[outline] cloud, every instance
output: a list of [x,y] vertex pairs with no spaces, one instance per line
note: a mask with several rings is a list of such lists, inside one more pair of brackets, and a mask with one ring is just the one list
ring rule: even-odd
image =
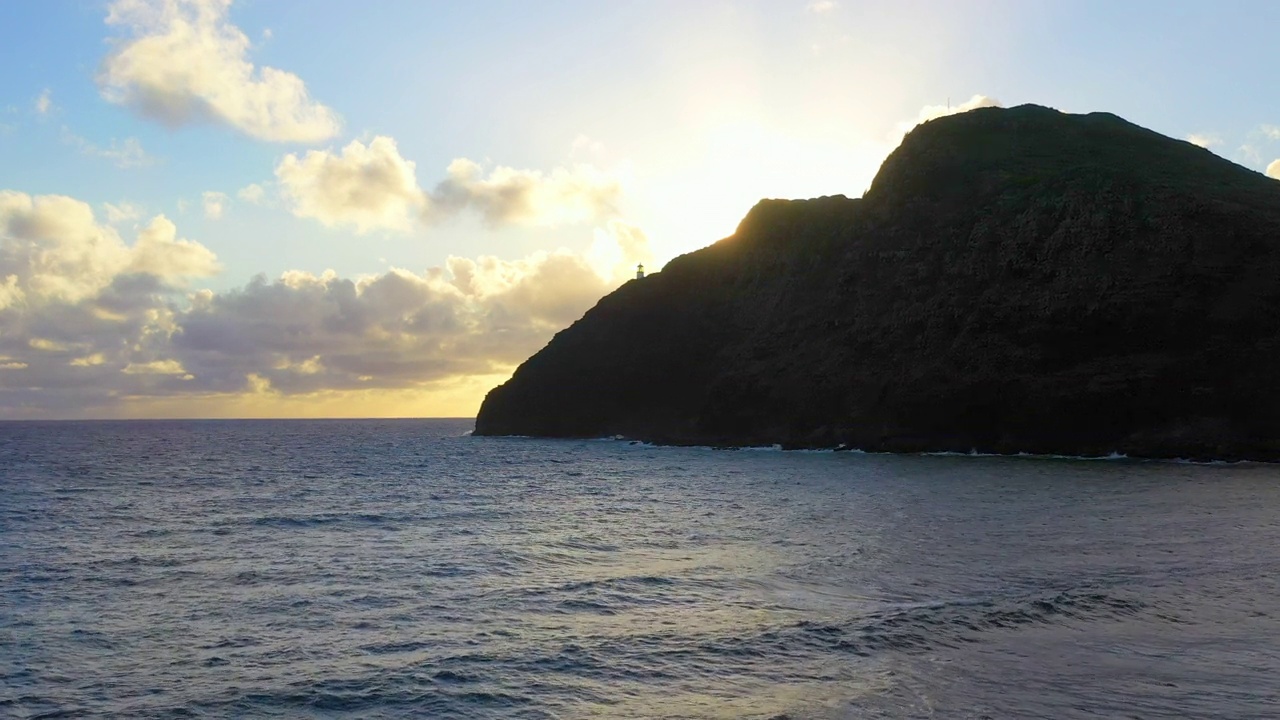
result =
[[171,375],[189,375],[179,362],[171,359],[165,359],[139,363],[129,363],[120,371],[125,374],[148,374]]
[[100,292],[129,262],[129,251],[113,229],[96,224],[90,207],[85,203],[63,196],[35,197],[3,190],[0,194],[0,276],[5,278],[10,287],[7,306],[12,307],[18,300],[24,303],[51,300],[74,303]]
[[117,0],[109,5],[106,22],[125,31],[103,62],[97,78],[103,97],[172,128],[202,121],[223,124],[257,139],[278,142],[320,142],[338,135],[342,121],[333,110],[311,99],[304,82],[295,74],[270,67],[257,67],[247,58],[251,44],[247,36],[226,18],[232,0]]
[[648,238],[638,226],[615,218],[609,222],[606,228],[595,228],[593,241],[584,257],[597,274],[613,283],[619,284],[634,275],[638,264],[652,265],[653,257]]
[[838,3],[833,0],[813,0],[807,5],[806,10],[810,13],[819,14],[831,11],[838,7]]
[[19,279],[16,274],[10,274],[0,278],[0,312],[25,301],[25,293],[22,288],[18,286]]
[[197,242],[178,238],[176,225],[162,215],[158,215],[144,228],[139,232],[126,272],[147,274],[160,278],[208,277],[217,274],[221,268],[212,252]]
[[1277,159],[1270,163],[1266,169],[1265,174],[1269,177],[1280,180],[1280,159]]
[[918,125],[943,117],[986,107],[1003,107],[999,100],[983,95],[975,94],[968,100],[958,105],[932,105],[922,107],[914,120],[910,120],[899,123],[890,135],[890,140],[895,144],[899,143],[904,136]]
[[40,115],[48,115],[53,108],[53,104],[51,98],[51,90],[46,87],[37,98],[34,104],[36,112]]
[[476,210],[489,225],[509,225],[551,226],[578,223],[616,213],[616,204],[621,194],[620,183],[589,165],[581,164],[568,168],[557,168],[549,173],[498,166],[486,176],[482,167],[473,161],[461,157],[453,161],[446,170],[447,177],[431,192],[428,216],[432,218],[449,215],[468,209]]
[[153,163],[154,159],[146,153],[137,139],[130,137],[118,143],[114,138],[106,149],[95,149],[92,154],[111,160],[119,167],[124,168],[142,167]]
[[205,191],[202,195],[202,202],[204,214],[207,219],[220,219],[223,215],[230,199],[225,193],[214,191]]
[[126,243],[112,226],[99,224],[89,204],[63,195],[32,196],[15,191],[0,191],[0,356],[7,357],[10,371],[0,382],[0,405],[11,415],[32,407],[55,413],[74,414],[82,406],[122,393],[144,391],[155,379],[126,380],[120,369],[131,363],[143,364],[168,359],[159,355],[172,328],[173,311],[167,300],[181,294],[187,278],[211,275],[219,270],[215,256],[199,243],[179,238],[173,223],[158,215],[139,231],[133,243]]
[[1280,140],[1280,125],[1262,124],[1251,131],[1243,144],[1239,146],[1236,152],[1236,159],[1245,164],[1262,164],[1269,153],[1266,149],[1272,142]]
[[1210,133],[1191,133],[1184,137],[1186,141],[1206,149],[1220,145],[1223,141],[1219,135]]
[[35,304],[58,302],[74,304],[100,295],[124,275],[146,275],[135,288],[151,283],[157,287],[179,286],[184,278],[210,276],[219,270],[214,254],[199,243],[178,238],[175,225],[160,214],[139,232],[133,246],[127,245],[113,227],[98,223],[89,204],[63,195],[36,196],[0,190],[0,275],[9,287],[8,295]]
[[256,205],[261,205],[265,200],[266,191],[261,184],[254,183],[240,189],[237,193],[237,197],[241,200]]
[[128,202],[123,202],[119,204],[105,203],[101,204],[108,223],[115,225],[136,220],[142,217],[144,211],[138,206]]
[[131,137],[119,142],[113,138],[108,147],[102,148],[83,137],[71,132],[69,128],[62,127],[62,141],[67,144],[78,148],[82,154],[107,159],[113,162],[118,168],[127,169],[149,166],[156,160],[145,151],[138,139]]
[[[194,377],[191,388],[222,392],[269,388],[284,395],[334,390],[405,388],[467,376],[506,372],[545,344],[552,334],[568,325],[622,280],[600,274],[585,257],[563,249],[509,261],[489,256],[473,259],[450,256],[443,268],[432,268],[421,274],[397,268],[372,278],[346,279],[333,274],[287,273],[273,282],[260,277],[242,288],[225,293],[197,295],[189,312],[179,318],[172,353]],[[614,227],[608,237],[626,236],[617,251],[628,259],[648,252],[647,242],[636,228]]]
[[212,275],[220,270],[214,254],[198,243],[178,237],[173,223],[158,215],[139,231],[131,245],[112,227],[98,223],[89,204],[63,195],[32,196],[15,191],[0,191],[0,356],[8,358],[9,371],[0,380],[0,415],[17,416],[32,414],[74,416],[88,407],[130,394],[156,392],[164,382],[183,382],[178,377],[125,375],[122,368],[172,359],[165,355],[176,312],[171,300],[181,296],[188,278]]
[[586,163],[557,168],[548,173],[497,166],[487,173],[479,163],[460,157],[447,166],[446,178],[428,193],[417,184],[415,163],[401,156],[394,138],[376,135],[367,145],[355,140],[338,153],[328,150],[312,150],[302,156],[287,154],[274,170],[282,194],[296,216],[314,219],[329,227],[350,227],[361,233],[377,230],[409,231],[417,222],[437,222],[467,211],[476,212],[490,226],[512,225],[549,226],[580,223],[614,215],[622,189],[618,180]]
[[281,190],[296,216],[314,219],[329,227],[349,226],[362,233],[377,229],[405,231],[410,228],[427,200],[416,180],[414,163],[401,157],[394,139],[378,135],[366,145],[357,140],[350,143],[338,154],[328,151],[310,151],[303,157],[287,154],[274,170]]
[[43,338],[36,338],[28,339],[27,345],[32,348],[39,350],[53,352],[61,352],[69,350],[71,346],[67,344]]
[[[193,296],[190,309],[178,316],[168,352],[192,377],[182,391],[197,393],[272,393],[283,396],[323,392],[402,389],[506,372],[541,347],[556,332],[572,322],[621,280],[600,275],[583,256],[561,249],[511,261],[488,256],[477,258],[450,257],[443,268],[432,268],[420,274],[397,268],[380,275],[353,279],[325,273],[288,272],[272,282],[260,276],[243,287],[223,293],[204,291]],[[622,254],[648,253],[642,233],[630,235]]]
[[419,273],[397,268],[375,276],[345,278],[333,273],[288,272],[273,280],[260,276],[231,291],[184,290],[184,279],[217,273],[216,257],[200,244],[179,238],[174,224],[162,216],[154,217],[128,246],[111,227],[96,223],[89,206],[73,198],[0,192],[0,357],[8,367],[0,376],[0,416],[108,416],[134,413],[209,414],[226,407],[299,407],[289,403],[380,397],[387,402],[440,388],[472,412],[479,395],[634,272],[635,263],[651,259],[648,241],[641,229],[616,219],[598,230],[589,252],[538,252],[520,259],[450,257],[445,264]]

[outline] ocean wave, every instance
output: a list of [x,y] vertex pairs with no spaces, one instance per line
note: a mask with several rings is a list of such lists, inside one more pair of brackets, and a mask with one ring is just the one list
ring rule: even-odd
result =
[[[896,452],[872,450],[850,447],[843,443],[828,447],[812,447],[788,448],[779,443],[759,445],[705,445],[665,444],[639,440],[620,435],[588,438],[587,442],[621,443],[642,449],[662,449],[746,452],[777,452],[795,454],[837,454],[910,457],[991,458],[1016,458],[1034,460],[1186,464],[1191,465],[1214,466],[1272,465],[1261,461],[1241,460],[1200,460],[1185,458],[1156,458],[1136,457],[1116,451],[1103,455],[1071,455],[1067,454],[1019,452],[1011,453],[981,452],[975,449],[967,451],[938,451]],[[531,436],[501,436],[501,438],[545,442],[578,442],[576,439],[539,438]]]
[[276,515],[259,517],[252,519],[251,524],[257,526],[264,526],[278,528],[312,528],[333,525],[348,525],[377,526],[390,524],[403,519],[380,514],[354,513],[325,513],[310,515]]
[[[521,441],[519,447],[460,438],[460,425],[341,423],[231,423],[188,434],[170,426],[77,425],[31,435],[40,455],[100,469],[102,479],[65,478],[56,467],[38,478],[6,477],[0,510],[0,716],[405,718],[768,717],[1111,717],[1121,696],[1146,717],[1272,717],[1278,690],[1274,546],[1280,541],[1280,491],[1268,471],[1141,464],[1114,458],[1081,464],[930,458],[807,457],[778,451],[735,453],[610,443]],[[53,489],[104,485],[104,492],[53,493]]]

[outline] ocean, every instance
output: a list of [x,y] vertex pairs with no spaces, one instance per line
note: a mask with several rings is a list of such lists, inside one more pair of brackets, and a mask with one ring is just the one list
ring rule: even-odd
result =
[[626,442],[469,437],[467,420],[0,422],[0,718],[1277,718],[1280,712],[1280,467],[1259,464],[1203,465],[1141,461],[885,455],[654,447]]

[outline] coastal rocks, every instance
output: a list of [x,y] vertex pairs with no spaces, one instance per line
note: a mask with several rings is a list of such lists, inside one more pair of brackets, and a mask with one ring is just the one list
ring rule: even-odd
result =
[[660,443],[855,448],[892,451],[966,451],[1280,460],[1280,238],[1280,183],[1184,142],[1172,140],[1108,114],[1070,115],[1035,106],[984,109],[931,121],[912,131],[889,157],[864,198],[827,197],[801,201],[763,200],[750,211],[733,236],[671,261],[661,272],[624,284],[520,367],[511,380],[490,392],[477,418],[476,433],[576,437],[621,435]]

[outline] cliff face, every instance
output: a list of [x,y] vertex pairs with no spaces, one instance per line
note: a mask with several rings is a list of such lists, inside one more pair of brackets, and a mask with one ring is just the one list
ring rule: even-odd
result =
[[829,197],[803,201],[761,201],[728,239],[671,261],[663,271],[619,288],[520,367],[510,381],[490,392],[477,419],[476,434],[632,437],[667,443],[852,447],[896,451],[942,450],[1215,458],[1280,458],[1280,183],[1184,142],[1169,139],[1106,114],[1069,115],[1036,106],[974,111],[922,124],[890,155],[863,200]]

